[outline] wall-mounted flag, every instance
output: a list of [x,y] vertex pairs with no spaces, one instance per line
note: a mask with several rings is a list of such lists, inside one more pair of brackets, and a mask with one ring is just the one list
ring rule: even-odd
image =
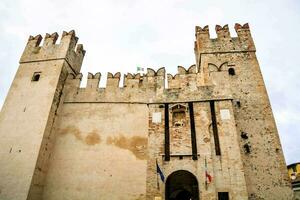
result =
[[156,166],[157,180],[157,189],[160,190],[159,183],[159,179],[158,177],[159,175],[161,180],[164,184],[165,180],[165,177],[163,173],[158,164],[157,159],[156,160]]
[[208,173],[206,170],[205,175],[206,173],[207,183],[211,183],[212,179],[211,175],[209,174]]
[[205,181],[206,191],[208,187],[208,184],[212,182],[212,176],[208,173],[207,166],[207,161],[205,156]]
[[156,159],[156,164],[157,172],[160,176],[162,182],[165,182],[165,178],[163,173],[158,164],[157,160]]

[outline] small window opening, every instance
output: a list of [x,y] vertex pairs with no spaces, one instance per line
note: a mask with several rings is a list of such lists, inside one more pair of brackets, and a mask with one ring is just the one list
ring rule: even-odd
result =
[[229,200],[229,193],[227,192],[218,192],[218,200]]
[[33,74],[32,81],[39,81],[41,73],[42,72],[36,72]]
[[251,151],[251,146],[248,144],[246,144],[243,146],[246,154],[249,154]]
[[241,138],[244,139],[248,139],[248,134],[246,132],[242,132],[241,134]]
[[183,158],[183,156],[179,156],[179,159],[182,160]]
[[141,77],[139,80],[139,85],[142,85],[143,81],[143,79]]
[[239,109],[241,106],[241,105],[240,101],[236,101],[236,104]]
[[228,74],[232,76],[235,75],[235,71],[234,68],[229,68],[228,70]]

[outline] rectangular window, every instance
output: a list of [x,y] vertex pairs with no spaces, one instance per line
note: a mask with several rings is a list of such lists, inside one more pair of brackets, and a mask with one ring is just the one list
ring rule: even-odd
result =
[[218,200],[229,200],[229,193],[227,192],[218,192]]
[[165,120],[164,119],[165,125],[165,161],[170,161],[170,141],[169,124],[169,104],[167,103],[165,103],[165,110],[164,114]]
[[211,116],[212,124],[213,133],[215,146],[216,155],[221,155],[221,153],[219,141],[218,131],[216,115],[215,108],[215,103],[214,101],[210,101]]
[[194,114],[193,103],[191,102],[188,103],[189,108],[190,120],[191,137],[192,149],[192,158],[193,160],[197,160],[197,149],[196,134],[195,127]]

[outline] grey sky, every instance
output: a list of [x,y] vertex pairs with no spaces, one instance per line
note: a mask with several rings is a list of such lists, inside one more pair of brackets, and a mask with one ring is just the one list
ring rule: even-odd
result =
[[157,68],[164,66],[169,73],[175,74],[178,64],[187,67],[195,63],[193,51],[194,31],[195,25],[210,25],[211,36],[215,37],[214,27],[217,23],[221,25],[229,24],[232,36],[236,35],[233,29],[234,23],[244,23],[249,22],[251,30],[257,49],[257,54],[271,101],[287,163],[300,161],[300,94],[299,90],[300,86],[300,53],[300,2],[296,0],[234,0],[230,1],[200,0],[147,0],[111,0],[107,1],[53,0],[1,0],[0,9],[0,108],[3,103],[18,66],[18,61],[26,43],[29,35],[33,35],[57,32],[61,34],[63,30],[75,29],[79,39],[87,51],[82,70],[85,77],[88,71],[94,73],[100,71],[102,75],[101,85],[105,85],[106,72],[135,72],[137,66]]

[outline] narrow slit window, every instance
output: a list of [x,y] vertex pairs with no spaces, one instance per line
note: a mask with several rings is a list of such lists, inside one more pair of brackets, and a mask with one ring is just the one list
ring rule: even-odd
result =
[[241,106],[241,105],[240,101],[236,101],[236,104],[239,109]]
[[246,143],[247,144],[243,144],[245,145],[243,146],[246,154],[250,154],[251,150],[251,146],[250,145]]
[[39,81],[41,74],[41,72],[34,72],[33,77],[32,75],[32,80],[30,80],[34,82]]

